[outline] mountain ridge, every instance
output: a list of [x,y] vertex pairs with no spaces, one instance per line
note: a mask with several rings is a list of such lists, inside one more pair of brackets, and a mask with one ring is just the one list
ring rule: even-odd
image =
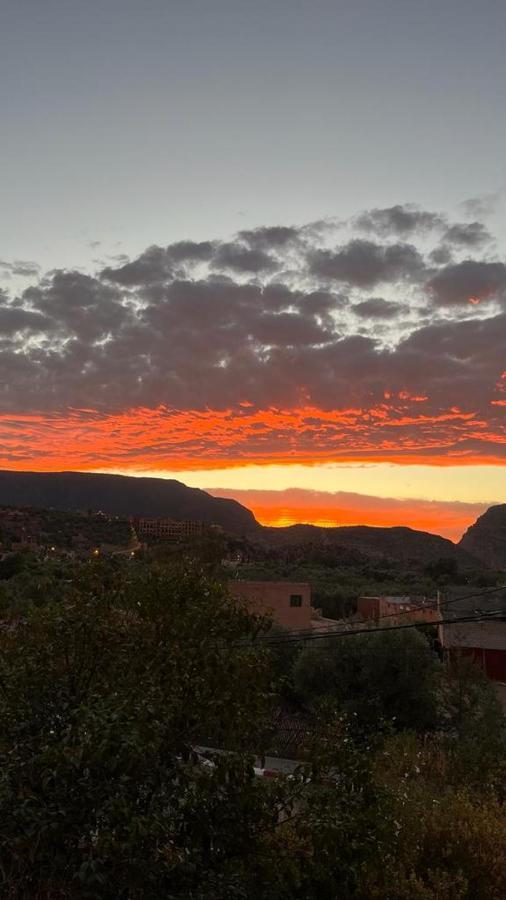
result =
[[395,526],[389,527],[360,525],[350,526],[325,527],[309,525],[294,525],[281,528],[268,528],[264,527],[255,534],[254,539],[258,544],[264,542],[280,548],[314,544],[339,552],[339,548],[358,552],[371,557],[384,558],[388,557],[405,562],[412,561],[430,563],[442,558],[454,559],[464,565],[470,566],[477,561],[466,549],[441,536],[404,526]]
[[249,533],[260,527],[251,511],[234,500],[214,497],[199,488],[191,488],[174,479],[153,478],[111,474],[71,472],[20,472],[9,470],[0,470],[0,505],[25,506],[63,510],[100,510],[110,515],[155,517],[168,516],[177,519],[196,519],[207,523],[220,525],[227,531],[239,534]]
[[[177,480],[152,477],[66,471],[58,472],[40,472],[0,470],[0,505],[25,506],[63,510],[101,510],[109,515],[158,517],[165,516],[177,519],[197,519],[206,523],[219,525],[230,534],[247,537],[256,543],[280,551],[290,546],[319,545],[339,554],[339,549],[356,551],[375,558],[388,557],[407,562],[411,560],[429,562],[442,558],[451,558],[467,566],[478,563],[495,568],[506,567],[506,504],[492,507],[471,527],[457,544],[438,535],[404,526],[381,527],[364,525],[325,527],[307,524],[300,524],[276,528],[259,524],[250,510],[234,499],[215,497],[200,488],[191,488]],[[491,521],[500,521],[504,532],[493,553],[488,549],[490,542],[489,534]]]

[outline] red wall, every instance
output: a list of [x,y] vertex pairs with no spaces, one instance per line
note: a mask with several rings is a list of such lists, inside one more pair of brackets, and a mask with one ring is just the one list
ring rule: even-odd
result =
[[490,679],[506,683],[506,651],[501,650],[474,648],[463,648],[460,652],[467,656],[471,656]]
[[374,597],[359,597],[357,603],[357,612],[365,619],[373,619],[377,620],[380,614],[380,598]]

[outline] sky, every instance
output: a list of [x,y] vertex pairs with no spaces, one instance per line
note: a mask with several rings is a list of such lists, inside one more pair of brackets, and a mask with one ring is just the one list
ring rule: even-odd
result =
[[108,471],[174,477],[224,496],[236,496],[268,524],[408,524],[456,538],[489,504],[506,501],[506,227],[505,6],[502,0],[345,0],[212,0],[87,0],[2,0],[0,15],[0,466],[11,469]]

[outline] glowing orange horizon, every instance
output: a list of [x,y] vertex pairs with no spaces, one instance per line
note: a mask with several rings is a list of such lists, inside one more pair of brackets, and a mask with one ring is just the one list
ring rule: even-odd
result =
[[486,510],[488,504],[445,501],[401,500],[364,495],[336,494],[301,489],[273,490],[224,490],[216,489],[210,491],[214,496],[234,498],[250,509],[262,525],[280,527],[298,524],[308,524],[326,527],[366,525],[376,527],[404,526],[437,534],[457,542],[470,525]]
[[[330,512],[322,516],[322,509],[307,507],[262,507],[253,503],[248,506],[260,524],[273,527],[284,527],[299,524],[307,524],[324,527],[354,526],[387,527],[407,527],[417,530],[438,534],[457,543],[470,525],[476,521],[477,515],[469,515],[455,516],[449,521],[435,514],[431,515],[420,514],[415,506],[400,515],[396,510],[374,510],[358,512],[354,510],[338,508],[332,516]],[[477,505],[478,516],[486,510],[485,505]]]

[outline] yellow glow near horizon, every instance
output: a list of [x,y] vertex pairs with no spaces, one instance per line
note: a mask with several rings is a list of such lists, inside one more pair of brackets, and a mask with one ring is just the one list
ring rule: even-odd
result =
[[506,465],[435,466],[425,465],[399,465],[387,463],[351,463],[347,464],[297,465],[251,465],[240,467],[206,470],[179,471],[101,470],[111,473],[149,477],[173,478],[189,486],[207,489],[217,488],[231,490],[285,490],[289,488],[334,492],[342,491],[387,498],[472,502],[491,504],[506,502]]

